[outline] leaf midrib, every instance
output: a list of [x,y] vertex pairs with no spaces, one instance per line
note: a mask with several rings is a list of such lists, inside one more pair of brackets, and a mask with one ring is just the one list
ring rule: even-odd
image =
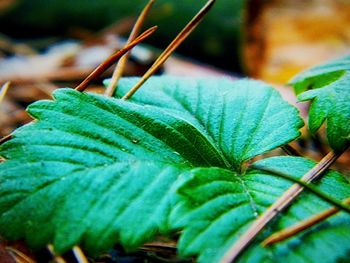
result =
[[[92,104],[88,101],[84,100],[85,97],[82,97],[82,100],[86,106],[93,107],[99,109],[103,111],[112,117],[114,112],[117,116],[133,126],[136,125],[132,122],[128,121],[123,114],[118,114],[118,110],[124,113],[129,114],[129,110],[124,108],[126,106],[117,104],[115,98],[109,98],[110,103],[114,104],[114,107],[109,105],[104,104],[100,99],[106,99],[95,95],[96,94],[92,94],[96,104]],[[177,114],[173,114],[173,110],[165,110],[157,106],[147,105],[148,106],[160,110],[171,117],[175,118],[180,120],[189,126],[195,129],[205,140],[207,145],[211,147],[209,152],[214,152],[216,156],[220,157],[221,161],[225,164],[226,168],[232,167],[229,165],[221,151],[209,140],[208,141],[208,136],[204,134],[191,123]],[[167,127],[171,129],[180,137],[184,140],[190,145],[195,146],[191,142],[187,137],[183,135],[170,125],[163,121],[158,118],[158,122]],[[141,129],[141,131],[146,133],[154,139],[163,143],[170,149],[172,149],[177,152],[174,148],[167,143],[161,140],[150,133],[146,130]],[[197,151],[197,155],[201,156],[204,161],[206,161],[207,165],[212,166],[213,164],[195,147],[192,148]],[[121,102],[124,103],[130,103],[137,107],[137,108],[141,106],[140,104],[136,104],[132,102]],[[188,109],[184,108],[194,119],[195,117]],[[97,125],[107,129],[109,128],[98,123]],[[175,99],[174,101],[178,103]],[[70,116],[74,116],[69,114],[68,114]],[[178,105],[185,106],[180,104]],[[86,120],[90,122],[92,121]],[[151,150],[147,148],[147,150]],[[135,113],[139,114],[138,112]]]
[[[211,130],[206,128],[206,126],[201,118],[198,118],[196,114],[193,112],[191,110],[186,104],[187,103],[182,103],[182,100],[178,98],[178,93],[174,92],[173,97],[168,93],[166,89],[162,89],[165,95],[179,106],[188,114],[194,119],[196,120],[206,134],[203,134],[201,130],[199,130],[191,123],[177,114],[175,109],[167,108],[158,105],[152,104],[153,107],[156,107],[162,110],[163,110],[170,115],[171,115],[184,121],[196,129],[203,137],[207,138],[207,140],[210,145],[212,145],[216,152],[218,153],[222,160],[225,165],[224,169],[225,168],[234,168],[234,165],[230,163],[224,153],[221,149],[218,143],[217,141],[216,143],[215,137]],[[214,104],[212,103],[211,103],[209,107],[210,107]],[[196,107],[196,111],[198,107],[198,105],[197,104]],[[137,102],[141,104],[142,103],[136,100]],[[145,105],[149,105],[151,104],[147,104]],[[208,139],[209,137],[210,139],[209,141]],[[174,90],[177,91],[178,89]],[[220,137],[220,132],[219,135]]]

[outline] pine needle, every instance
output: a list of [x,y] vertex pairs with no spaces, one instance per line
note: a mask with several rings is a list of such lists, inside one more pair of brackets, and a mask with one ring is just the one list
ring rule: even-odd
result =
[[[309,218],[289,227],[277,232],[273,234],[267,238],[262,242],[262,246],[269,246],[274,244],[285,240],[298,234],[303,231],[312,227],[319,223],[320,223],[339,212],[341,210],[340,209],[336,207],[331,207],[333,208],[328,209]],[[350,204],[350,198],[348,198],[343,201],[343,204]]]
[[10,247],[6,247],[6,249],[10,255],[14,258],[15,262],[20,263],[36,263],[36,261],[35,261],[26,255],[22,252],[14,248]]
[[86,263],[90,262],[88,260],[79,246],[74,246],[72,250],[76,259],[78,263]]
[[163,52],[149,69],[135,85],[136,86],[132,87],[126,95],[124,95],[122,99],[125,100],[129,99],[143,84],[150,77],[156,72],[159,68],[170,56],[177,48],[193,31],[199,24],[205,16],[209,11],[215,2],[215,0],[209,0],[205,5],[193,18],[176,37]]
[[103,62],[89,75],[75,88],[78,91],[84,91],[91,82],[98,77],[117,61],[125,54],[131,49],[138,44],[151,35],[157,28],[157,26],[155,26],[150,28],[144,32],[133,41],[125,46],[120,50],[111,56]]
[[[127,52],[119,61],[117,64],[112,76],[111,80],[105,92],[106,97],[107,96],[113,96],[116,90],[119,80],[122,76],[125,67],[129,56],[130,52]],[[146,6],[144,8],[140,14],[131,32],[127,41],[127,44],[129,44],[137,37],[147,15],[152,6],[155,1],[156,0],[150,0]]]
[[[239,255],[247,248],[254,239],[281,211],[287,207],[292,204],[295,199],[304,189],[304,187],[298,184],[294,184],[277,200],[258,218],[254,221],[245,233],[228,249],[226,253],[223,257],[220,262],[223,263],[228,263],[236,260]],[[338,158],[343,152],[338,152],[330,151],[323,159],[300,179],[306,183],[309,183],[322,175]]]

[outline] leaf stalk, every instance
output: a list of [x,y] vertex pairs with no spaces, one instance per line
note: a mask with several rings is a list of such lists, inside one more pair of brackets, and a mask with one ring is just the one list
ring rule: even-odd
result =
[[339,209],[344,211],[350,214],[350,209],[347,205],[340,202],[339,202],[316,188],[310,184],[307,183],[303,181],[299,180],[287,175],[270,169],[266,169],[262,167],[263,168],[259,168],[259,170],[264,171],[270,174],[282,177],[288,180],[296,183],[304,188],[308,190],[317,196],[333,205]]
[[[233,262],[250,244],[254,239],[264,228],[277,215],[284,209],[290,205],[299,194],[303,191],[304,187],[298,184],[294,184],[273,204],[256,220],[253,223],[243,235],[230,247],[222,258],[220,262],[223,263]],[[332,151],[327,154],[323,159],[300,179],[306,183],[309,183],[313,180],[320,177],[337,159],[345,150],[344,151],[336,152]]]

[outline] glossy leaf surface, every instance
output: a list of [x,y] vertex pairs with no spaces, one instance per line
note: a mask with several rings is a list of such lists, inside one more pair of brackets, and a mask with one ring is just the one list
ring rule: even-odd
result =
[[[30,106],[28,111],[36,120],[14,132],[13,138],[0,146],[0,155],[7,160],[0,164],[0,233],[8,239],[25,238],[33,247],[41,247],[53,242],[56,251],[60,253],[80,243],[93,254],[103,251],[118,242],[128,249],[133,249],[160,233],[166,233],[174,228],[168,217],[179,202],[175,187],[182,179],[184,172],[213,167],[228,172],[240,169],[243,162],[257,155],[273,149],[298,137],[302,122],[296,109],[283,101],[277,92],[265,84],[250,80],[234,82],[222,79],[177,79],[165,77],[152,79],[144,89],[146,93],[140,93],[145,101],[141,101],[137,95],[132,102],[64,89],[54,92],[54,101],[40,101]],[[134,83],[136,79],[128,79],[124,81],[124,88]]]
[[[306,159],[294,157],[273,157],[253,164],[256,168],[248,170],[244,175],[218,168],[198,168],[187,173],[187,179],[179,189],[179,193],[182,197],[183,203],[188,214],[184,226],[184,232],[180,239],[179,246],[180,252],[185,256],[199,255],[199,262],[219,262],[227,250],[247,229],[252,222],[292,185],[290,181],[259,171],[258,167],[274,170],[294,177],[299,178],[312,168],[314,163]],[[257,239],[254,245],[242,255],[242,262],[278,262],[282,257],[285,262],[319,262],[323,255],[329,253],[325,262],[334,262],[335,258],[345,259],[350,249],[350,244],[348,240],[338,246],[337,255],[331,254],[335,247],[328,244],[336,239],[345,240],[350,227],[349,223],[350,215],[342,214],[326,222],[322,226],[311,229],[291,239],[268,248],[263,248],[259,243],[272,231],[280,230],[325,209],[331,205],[310,193],[304,192],[288,210],[272,223],[270,229],[266,229]],[[321,181],[316,183],[319,189],[338,200],[342,200],[350,195],[350,185],[341,175],[333,171],[327,173]],[[314,256],[309,258],[304,248]]]
[[[283,145],[298,137],[300,133],[298,129],[303,126],[303,122],[298,115],[298,111],[282,99],[278,92],[268,85],[262,82],[253,80],[245,80],[233,81],[222,78],[200,79],[168,77],[153,77],[145,83],[143,87],[132,97],[132,101],[142,104],[155,106],[161,109],[171,111],[171,115],[183,118],[199,130],[211,141],[222,154],[229,165],[239,169],[242,162],[250,159],[258,155]],[[137,82],[138,78],[126,78],[121,81],[118,88],[119,97],[123,94]]]

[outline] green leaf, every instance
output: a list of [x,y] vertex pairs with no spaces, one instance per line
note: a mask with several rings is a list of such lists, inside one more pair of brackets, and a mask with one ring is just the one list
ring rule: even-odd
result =
[[329,62],[321,65],[316,66],[303,72],[299,74],[291,80],[289,84],[293,86],[297,94],[313,88],[319,88],[329,84],[335,81],[344,74],[345,71],[350,71],[350,55],[349,55]]
[[[9,239],[25,238],[33,247],[40,247],[53,242],[56,251],[62,253],[79,242],[92,254],[101,252],[118,242],[128,249],[133,249],[160,233],[166,233],[173,229],[169,216],[178,203],[179,198],[174,191],[182,179],[181,174],[196,167],[220,167],[226,169],[239,168],[242,162],[262,153],[280,146],[299,136],[298,128],[303,124],[296,109],[284,102],[276,91],[260,82],[248,80],[235,82],[224,80],[154,78],[143,94],[151,103],[140,102],[136,103],[64,89],[54,92],[54,101],[40,101],[30,106],[28,111],[37,120],[19,129],[13,134],[13,138],[0,146],[0,155],[7,160],[0,164],[0,234]],[[123,82],[130,85],[137,80],[130,79]],[[169,90],[164,86],[169,81]]]
[[[222,78],[199,78],[153,77],[146,82],[142,88],[133,96],[131,100],[140,104],[156,106],[172,115],[186,120],[204,134],[216,147],[222,154],[229,164],[239,170],[242,163],[258,155],[284,145],[298,137],[300,133],[298,129],[303,126],[303,122],[300,118],[297,110],[286,102],[282,100],[278,92],[265,83],[248,79],[235,81]],[[117,95],[122,96],[137,82],[138,78],[125,78],[120,81]]]
[[185,168],[194,165],[221,165],[211,147],[198,132],[185,122],[133,104],[65,89],[55,92],[55,101],[43,101],[30,106],[29,113],[39,120],[14,132],[14,138],[1,146],[1,155],[8,160],[0,165],[0,229],[2,234],[11,239],[25,238],[35,247],[40,247],[52,241],[57,252],[63,252],[81,241],[92,253],[104,250],[119,240],[127,248],[135,248],[152,237],[162,226],[168,207],[168,194],[179,173]]
[[309,112],[309,128],[312,133],[315,133],[326,120],[327,122],[327,138],[331,147],[336,151],[340,151],[346,147],[350,139],[350,71],[349,71],[336,81],[321,88],[307,91],[299,95],[298,99],[302,101],[312,100]]
[[282,257],[284,262],[288,262],[292,263],[296,262],[323,263],[347,262],[350,254],[349,234],[350,228],[349,223],[350,217],[346,214],[338,214],[329,219],[313,227],[298,234],[296,237],[279,243],[266,249],[263,248],[257,243],[262,241],[262,239],[258,240],[241,258],[238,262],[280,262]]
[[[199,255],[199,262],[218,262],[228,249],[260,214],[264,211],[280,196],[290,187],[292,183],[282,178],[259,171],[259,167],[275,170],[294,177],[299,178],[314,166],[314,162],[302,158],[292,157],[275,157],[260,161],[254,164],[256,168],[248,170],[245,174],[240,174],[219,168],[196,168],[187,173],[187,179],[177,191],[182,198],[182,206],[186,207],[188,212],[183,234],[180,239],[179,244],[180,253],[184,256],[190,256]],[[282,216],[273,222],[270,228],[266,230],[259,236],[255,245],[242,256],[242,262],[260,262],[264,260],[268,262],[275,262],[282,258],[288,262],[319,262],[324,252],[330,253],[334,246],[330,247],[328,239],[333,240],[336,236],[343,240],[350,229],[349,221],[350,215],[342,214],[334,220],[329,220],[322,225],[322,231],[311,229],[296,237],[270,248],[263,248],[258,244],[273,231],[280,230],[325,209],[330,207],[329,204],[310,193],[304,192]],[[317,188],[335,199],[342,200],[350,195],[350,187],[341,174],[330,170],[322,180],[316,183]],[[350,242],[346,242],[339,246],[338,256],[334,253],[327,256],[333,260],[344,258],[350,250]],[[310,254],[298,252],[294,254],[295,250],[301,251],[305,247],[312,251],[313,258],[309,258]],[[337,230],[333,236],[331,229]]]
[[[297,93],[304,92],[297,97],[301,101],[311,100],[312,101],[309,113],[309,129],[314,134],[327,119],[327,138],[330,145],[335,151],[340,151],[344,149],[349,141],[350,131],[350,55],[349,55],[312,68],[298,75],[289,83],[293,85]],[[308,91],[305,90],[312,89]]]
[[[169,204],[169,193],[174,182],[181,171],[180,167],[173,167],[168,164],[155,163],[144,161],[121,161],[111,164],[93,167],[86,167],[82,164],[53,160],[48,159],[42,162],[34,163],[8,162],[1,167],[2,187],[0,202],[2,215],[0,219],[0,227],[2,235],[11,241],[24,237],[31,246],[35,248],[43,247],[47,244],[53,242],[55,249],[58,253],[63,253],[75,245],[81,243],[92,254],[98,254],[109,248],[118,241],[127,249],[134,249],[141,244],[150,239],[163,228],[161,224],[166,221],[166,215]],[[16,176],[20,173],[26,179]]]

